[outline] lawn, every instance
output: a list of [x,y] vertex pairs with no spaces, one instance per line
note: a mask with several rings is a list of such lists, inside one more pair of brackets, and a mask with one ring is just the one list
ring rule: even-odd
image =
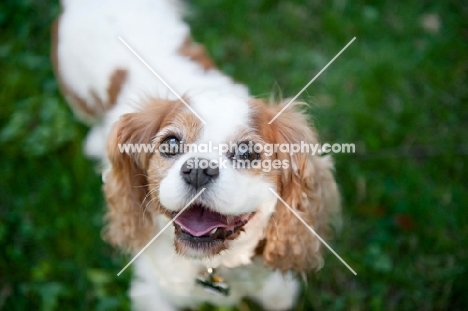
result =
[[[248,86],[254,96],[268,98],[293,97],[324,65],[354,37],[355,41],[300,97],[307,102],[311,120],[318,129],[322,142],[356,143],[356,154],[336,154],[336,175],[343,198],[343,228],[331,245],[357,272],[356,277],[327,250],[324,269],[309,276],[296,310],[462,310],[468,306],[468,168],[468,6],[461,1],[274,1],[220,1],[196,0],[189,3],[187,15],[195,39],[204,44],[222,71]],[[0,238],[0,310],[127,310],[130,304],[126,295],[131,273],[115,276],[128,259],[100,239],[104,208],[98,165],[83,157],[82,144],[87,128],[76,120],[58,90],[49,59],[51,23],[60,11],[57,1],[33,0],[2,0],[0,4]],[[245,301],[238,310],[260,310],[251,302]]]

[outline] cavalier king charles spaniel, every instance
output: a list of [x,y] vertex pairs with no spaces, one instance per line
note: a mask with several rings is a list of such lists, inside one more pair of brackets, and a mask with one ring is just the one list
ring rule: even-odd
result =
[[[92,126],[86,140],[85,151],[89,157],[101,160],[103,164],[103,187],[108,207],[105,219],[104,237],[111,244],[135,255],[160,233],[133,263],[133,278],[130,291],[133,308],[140,310],[175,310],[183,308],[194,308],[203,303],[226,306],[236,305],[245,297],[255,300],[266,310],[287,310],[294,306],[300,287],[296,276],[323,267],[321,243],[287,207],[292,209],[322,237],[328,236],[330,218],[339,212],[339,197],[332,171],[333,165],[330,157],[304,152],[271,152],[246,146],[318,144],[317,134],[294,103],[269,124],[284,106],[285,102],[274,105],[252,97],[245,86],[236,83],[217,69],[203,48],[191,40],[189,28],[183,20],[178,3],[170,0],[62,0],[62,12],[53,27],[52,59],[62,92],[77,115]],[[237,167],[237,160],[244,162],[277,163],[266,170],[264,166]],[[122,150],[123,146],[154,146],[154,150]],[[185,150],[184,145],[210,147]],[[209,166],[195,165],[208,160]],[[239,148],[220,148],[229,144]]]

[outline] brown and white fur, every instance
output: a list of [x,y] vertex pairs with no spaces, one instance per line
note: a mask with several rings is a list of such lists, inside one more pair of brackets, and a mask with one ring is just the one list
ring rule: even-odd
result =
[[[268,122],[281,110],[282,105],[267,105],[264,101],[252,98],[245,86],[237,84],[218,70],[202,48],[190,40],[190,33],[175,2],[168,0],[81,0],[62,0],[63,11],[54,26],[53,62],[62,91],[77,115],[92,126],[85,145],[86,154],[103,162],[104,191],[108,206],[104,236],[111,244],[135,254],[189,202],[198,191],[181,176],[181,168],[188,159],[195,157],[214,159],[218,157],[217,153],[188,152],[169,157],[160,152],[146,153],[121,153],[117,144],[139,143],[160,145],[168,137],[177,137],[187,143],[221,143],[251,141],[262,143],[318,143],[317,134],[294,104],[285,111],[269,126]],[[133,264],[134,276],[130,292],[133,307],[139,310],[171,310],[196,306],[204,302],[220,305],[236,305],[244,296],[258,301],[266,310],[286,310],[294,305],[300,286],[294,275],[321,268],[323,264],[320,241],[268,190],[273,189],[320,235],[327,236],[329,217],[339,210],[339,197],[332,171],[331,158],[303,153],[291,154],[278,152],[270,156],[258,154],[259,159],[288,160],[290,167],[267,172],[257,169],[237,169],[229,165],[206,185],[206,189],[195,203],[220,215],[233,218],[249,214],[249,221],[233,234],[217,243],[198,248],[179,239],[172,224]],[[208,268],[214,268],[232,286],[228,297],[211,294],[195,283],[195,279]],[[178,99],[117,39],[122,37],[190,106],[204,120],[206,125]]]

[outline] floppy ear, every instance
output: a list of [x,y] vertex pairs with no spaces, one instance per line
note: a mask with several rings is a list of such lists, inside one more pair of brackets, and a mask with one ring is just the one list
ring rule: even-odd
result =
[[[289,167],[281,171],[277,178],[278,193],[285,202],[309,225],[323,238],[327,237],[329,216],[339,211],[339,196],[334,178],[332,174],[333,164],[330,156],[323,157],[309,153],[301,152],[291,154],[278,151],[276,155],[279,160],[289,160]],[[267,228],[263,256],[265,263],[281,271],[292,270],[299,272],[304,272],[314,269],[320,269],[323,265],[323,259],[321,253],[321,243],[317,237],[279,200]],[[296,103],[286,110],[271,124],[272,128],[270,132],[275,144],[299,144],[303,143],[318,144],[316,133],[308,123],[304,115],[294,109]],[[270,108],[270,120],[283,106]]]
[[[159,207],[159,201],[147,198],[148,190],[147,169],[149,160],[152,154],[148,152],[131,153],[121,152],[119,145],[126,144],[151,144],[153,138],[159,130],[161,123],[169,110],[175,106],[175,102],[159,100],[153,100],[139,112],[123,115],[110,132],[107,144],[107,155],[111,166],[105,175],[103,187],[108,206],[108,210],[105,219],[107,223],[104,229],[104,239],[114,245],[127,250],[136,250],[145,244],[151,237],[155,230],[149,211],[156,211]],[[146,204],[151,200],[151,206]]]

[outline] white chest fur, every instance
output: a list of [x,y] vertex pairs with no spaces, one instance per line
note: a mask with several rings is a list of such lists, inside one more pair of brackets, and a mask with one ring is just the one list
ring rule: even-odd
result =
[[[291,308],[299,290],[299,285],[296,279],[289,273],[284,275],[277,271],[273,271],[263,266],[261,258],[256,258],[247,262],[241,263],[235,255],[223,254],[216,260],[191,260],[176,254],[173,244],[173,228],[169,227],[134,263],[134,276],[130,294],[132,298],[133,307],[138,310],[152,310],[167,311],[185,307],[194,307],[204,302],[209,302],[215,305],[236,305],[243,297],[249,297],[260,303],[267,310],[285,310]],[[227,282],[230,288],[229,296],[214,294],[196,283],[196,278],[204,272],[210,264],[217,265],[217,274]],[[224,262],[233,264],[236,260],[240,264],[234,267],[227,267]],[[160,224],[167,223],[164,218],[160,218]]]

